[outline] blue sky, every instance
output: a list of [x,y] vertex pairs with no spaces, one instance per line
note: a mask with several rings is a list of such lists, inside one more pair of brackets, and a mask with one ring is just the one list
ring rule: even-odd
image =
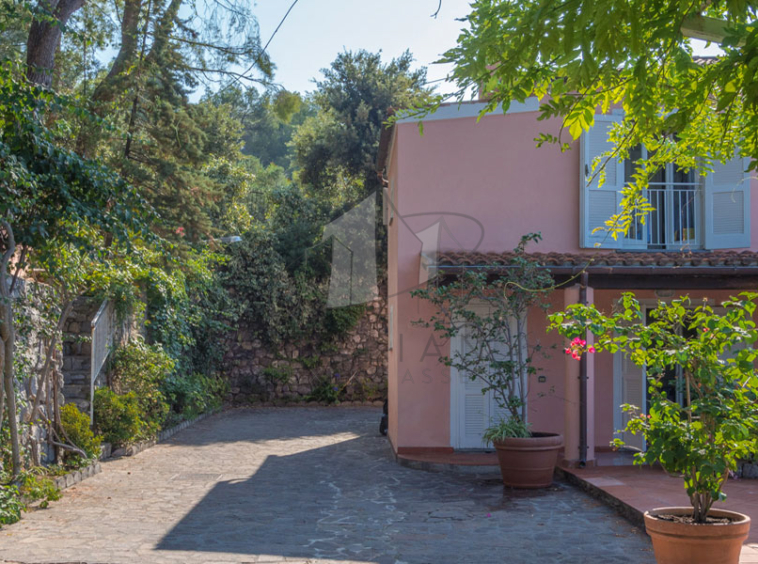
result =
[[[320,77],[320,69],[327,67],[342,50],[364,49],[374,52],[381,50],[385,61],[397,56],[407,49],[413,53],[419,66],[427,66],[429,79],[434,80],[445,76],[450,68],[431,64],[446,50],[454,46],[463,23],[455,20],[469,13],[469,0],[442,0],[442,7],[436,19],[431,17],[438,7],[438,0],[299,0],[268,48],[268,52],[277,66],[276,81],[289,90],[302,92],[314,90],[313,78]],[[262,43],[267,41],[291,4],[293,0],[254,0],[253,11],[259,21]]]
[[[299,0],[269,46],[268,52],[277,66],[276,82],[293,91],[306,92],[314,89],[313,79],[321,76],[320,70],[328,66],[342,50],[365,49],[374,52],[381,50],[386,61],[408,49],[414,54],[418,66],[427,66],[429,81],[442,78],[450,71],[449,66],[431,64],[446,50],[453,47],[464,23],[456,20],[469,13],[469,0],[443,0],[437,19],[430,16],[438,9],[439,0]],[[292,3],[292,0],[254,0],[253,11],[259,21],[262,43],[266,43]],[[702,42],[695,42],[697,54],[715,54],[719,50],[714,46],[704,50]],[[437,83],[438,91],[451,92],[453,87]]]

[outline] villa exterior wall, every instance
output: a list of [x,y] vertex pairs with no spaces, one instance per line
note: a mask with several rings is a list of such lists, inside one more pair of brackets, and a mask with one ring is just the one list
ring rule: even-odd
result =
[[[410,292],[419,286],[419,271],[424,237],[417,235],[442,221],[437,248],[501,252],[512,250],[524,233],[541,232],[543,240],[529,249],[540,253],[610,252],[580,248],[580,154],[578,141],[566,153],[551,145],[537,148],[534,139],[541,133],[559,134],[559,124],[555,121],[537,122],[535,112],[488,116],[477,122],[474,117],[426,122],[422,136],[414,123],[397,124],[388,164],[388,178],[394,185],[395,216],[389,227],[389,304],[393,310],[394,348],[389,353],[390,438],[395,450],[411,452],[414,448],[451,449],[451,401],[450,370],[439,362],[438,356],[449,354],[449,344],[437,341],[431,330],[414,325],[416,320],[427,319],[435,312],[428,303],[411,297]],[[547,319],[542,311],[533,311],[528,318],[530,339],[539,339],[550,352],[550,358],[539,360],[544,383],[535,376],[530,383],[529,418],[534,430],[562,432],[565,424],[565,386],[566,364],[559,336],[546,333]],[[599,448],[607,446],[613,437],[613,357],[600,353],[595,360],[594,440]],[[597,305],[608,312],[622,291],[603,290],[595,292]],[[563,289],[551,294],[551,310],[564,309]],[[758,228],[751,229],[752,250],[758,250]],[[706,292],[712,299],[721,300],[733,292]],[[751,198],[752,215],[758,217],[758,197]],[[654,297],[653,291],[639,292],[640,297]],[[703,297],[704,292],[688,292],[692,297]]]

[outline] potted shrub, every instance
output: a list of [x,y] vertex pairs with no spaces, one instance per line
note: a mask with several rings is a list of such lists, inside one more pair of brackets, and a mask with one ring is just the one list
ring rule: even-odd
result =
[[[688,298],[660,304],[652,312],[648,323],[639,304],[632,294],[624,294],[619,311],[609,317],[592,306],[572,305],[566,311],[551,316],[552,326],[565,336],[575,339],[567,350],[576,357],[588,351],[581,336],[587,329],[597,337],[595,349],[626,353],[635,364],[646,367],[649,384],[649,403],[647,413],[632,405],[622,406],[631,415],[625,431],[644,434],[647,450],[636,455],[637,464],[659,464],[668,472],[682,477],[692,507],[656,508],[645,513],[646,528],[652,539],[658,564],[738,564],[742,544],[748,535],[750,519],[742,514],[713,508],[713,504],[726,498],[722,486],[740,459],[755,451],[758,444],[758,379],[753,367],[757,352],[752,346],[758,336],[752,319],[758,294],[743,294],[724,303],[724,313],[717,313],[706,303],[693,307]],[[682,399],[680,403],[665,391],[663,379],[678,372]],[[616,438],[613,445],[621,446],[624,442]]]
[[440,358],[441,362],[474,380],[484,382],[483,393],[491,392],[504,416],[494,421],[484,434],[484,439],[493,445],[497,451],[504,484],[514,487],[531,488],[547,487],[551,484],[558,453],[564,442],[559,434],[532,431],[527,419],[528,379],[538,372],[532,360],[543,352],[540,345],[527,343],[527,314],[532,308],[547,309],[547,295],[552,287],[552,277],[525,253],[528,242],[540,240],[540,234],[531,234],[523,237],[496,278],[485,272],[465,272],[452,282],[434,285],[412,292],[414,296],[430,301],[438,312],[428,320],[416,323],[433,329],[443,339],[464,338],[466,347]]

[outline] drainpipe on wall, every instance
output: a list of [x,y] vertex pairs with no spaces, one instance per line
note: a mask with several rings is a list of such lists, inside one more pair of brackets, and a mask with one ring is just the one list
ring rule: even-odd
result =
[[[579,467],[586,467],[588,449],[587,426],[587,411],[588,377],[587,354],[583,354],[580,359],[579,375],[580,381],[580,410],[579,459]],[[580,282],[579,301],[584,306],[588,305],[587,298],[588,278],[588,274],[586,271],[581,274]],[[585,328],[583,339],[587,340],[587,331]]]

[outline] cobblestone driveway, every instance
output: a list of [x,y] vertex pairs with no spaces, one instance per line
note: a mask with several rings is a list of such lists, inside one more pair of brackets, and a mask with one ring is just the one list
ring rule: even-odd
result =
[[327,409],[294,408],[233,410],[205,420],[135,457],[106,463],[102,473],[67,491],[63,499],[46,510],[32,512],[20,523],[0,530],[0,558],[10,561],[112,563],[289,562],[477,564],[654,562],[647,537],[607,508],[569,486],[557,485],[551,491],[532,493],[505,493],[497,481],[413,470],[401,467],[389,458],[386,440],[377,435],[379,410],[352,408]]

